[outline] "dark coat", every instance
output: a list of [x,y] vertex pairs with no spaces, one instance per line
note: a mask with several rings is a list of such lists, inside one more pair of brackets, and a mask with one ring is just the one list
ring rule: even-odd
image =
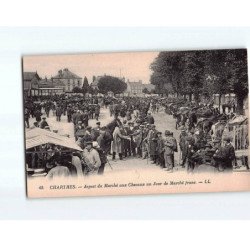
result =
[[148,115],[146,118],[147,123],[152,124],[154,124],[154,119],[152,115]]
[[177,151],[177,143],[175,138],[171,136],[167,136],[164,141],[165,150],[165,154],[168,155],[173,155],[175,151],[176,153]]
[[63,112],[61,108],[62,107],[57,107],[56,110],[56,116],[61,116]]
[[228,169],[231,168],[233,168],[232,161],[235,160],[236,156],[235,158],[235,152],[234,148],[231,143],[229,144],[228,144],[223,147],[222,147],[223,163],[224,167]]
[[100,129],[98,128],[93,128],[91,132],[93,140],[94,141],[96,141],[100,134]]
[[156,154],[157,140],[157,131],[155,130],[150,130],[148,133],[147,137],[148,149],[149,155],[154,155]]
[[47,126],[49,126],[47,122],[48,121],[43,120],[40,124],[40,128],[43,129]]

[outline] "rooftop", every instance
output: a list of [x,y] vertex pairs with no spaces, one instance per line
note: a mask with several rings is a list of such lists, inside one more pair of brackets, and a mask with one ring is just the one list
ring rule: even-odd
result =
[[33,78],[37,77],[35,78],[40,79],[39,74],[38,76],[37,72],[23,72],[23,80],[26,81],[31,81]]
[[64,68],[66,69],[59,70],[57,75],[52,78],[56,79],[81,79],[83,78],[79,76],[70,71],[68,68]]
[[41,79],[38,84],[39,86],[39,88],[49,88],[60,87],[64,87],[64,83],[58,79],[52,79],[54,78],[49,79],[45,78],[46,79]]

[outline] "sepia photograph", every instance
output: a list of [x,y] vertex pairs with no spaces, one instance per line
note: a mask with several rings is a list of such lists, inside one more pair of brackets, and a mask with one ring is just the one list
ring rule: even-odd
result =
[[189,192],[240,191],[250,189],[248,157],[248,90],[247,49],[221,49],[213,50],[102,53],[65,55],[31,55],[23,56],[22,63],[25,148],[25,170],[27,181],[27,197],[80,196],[146,194]]

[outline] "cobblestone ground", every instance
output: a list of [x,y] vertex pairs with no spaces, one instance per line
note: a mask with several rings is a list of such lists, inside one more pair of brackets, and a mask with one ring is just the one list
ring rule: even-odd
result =
[[[114,172],[132,171],[139,175],[142,171],[146,172],[151,171],[164,172],[161,167],[154,164],[151,164],[149,160],[135,157],[128,157],[121,161],[119,160],[113,161],[110,156],[108,157],[109,163],[106,164],[105,173]],[[168,115],[162,110],[160,110],[159,113],[155,113],[153,114],[155,121],[156,129],[164,133],[166,129],[173,131],[174,135],[178,142],[180,131],[175,129],[175,121],[172,116]],[[67,123],[67,116],[61,116],[61,122],[57,122],[55,117],[51,112],[49,117],[46,119],[52,131],[53,130],[58,130],[58,133],[62,135],[68,134],[73,141],[74,138],[73,123]],[[103,126],[109,123],[113,118],[109,114],[109,109],[101,108],[100,119],[101,125]],[[180,167],[179,164],[180,151],[178,148],[178,152],[175,155],[175,165],[174,172],[182,172],[187,170]],[[208,165],[200,165],[196,170],[196,172],[214,172],[214,168]],[[96,120],[92,119],[88,122],[90,126],[95,127],[96,125]],[[30,125],[32,125],[36,118],[30,118]]]

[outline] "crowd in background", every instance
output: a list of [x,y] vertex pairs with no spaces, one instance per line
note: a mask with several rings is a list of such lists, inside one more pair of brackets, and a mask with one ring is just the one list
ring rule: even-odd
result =
[[[212,125],[219,120],[227,120],[234,115],[232,111],[228,114],[222,113],[211,104],[207,105],[190,103],[177,99],[145,97],[123,97],[119,98],[101,97],[90,97],[86,98],[80,97],[53,96],[36,99],[31,97],[25,100],[25,109],[24,113],[26,128],[30,127],[29,121],[30,117],[35,117],[34,127],[50,130],[50,126],[46,120],[51,114],[56,117],[56,121],[60,123],[62,114],[67,116],[67,121],[74,124],[74,134],[77,145],[81,147],[83,152],[63,152],[52,145],[43,145],[35,149],[40,153],[30,154],[27,161],[32,168],[36,166],[46,168],[48,178],[58,176],[103,174],[106,164],[111,166],[108,160],[109,154],[113,161],[120,160],[125,160],[130,157],[137,157],[143,159],[149,159],[151,163],[156,165],[171,173],[179,165],[191,172],[198,166],[202,164],[210,164],[219,171],[231,171],[235,160],[234,148],[231,143],[232,138],[227,137],[223,139],[213,138]],[[167,121],[165,131],[159,131],[153,115],[163,109],[168,115],[172,115],[176,120],[176,129],[181,131],[178,141],[174,137],[173,131],[169,131]],[[113,121],[103,126],[99,119],[101,107],[108,109]],[[212,118],[199,121],[199,112],[203,112],[205,117]],[[96,127],[89,126],[89,119],[96,119]],[[179,162],[173,157],[178,150],[180,155]],[[187,109],[182,110],[183,105]]]

